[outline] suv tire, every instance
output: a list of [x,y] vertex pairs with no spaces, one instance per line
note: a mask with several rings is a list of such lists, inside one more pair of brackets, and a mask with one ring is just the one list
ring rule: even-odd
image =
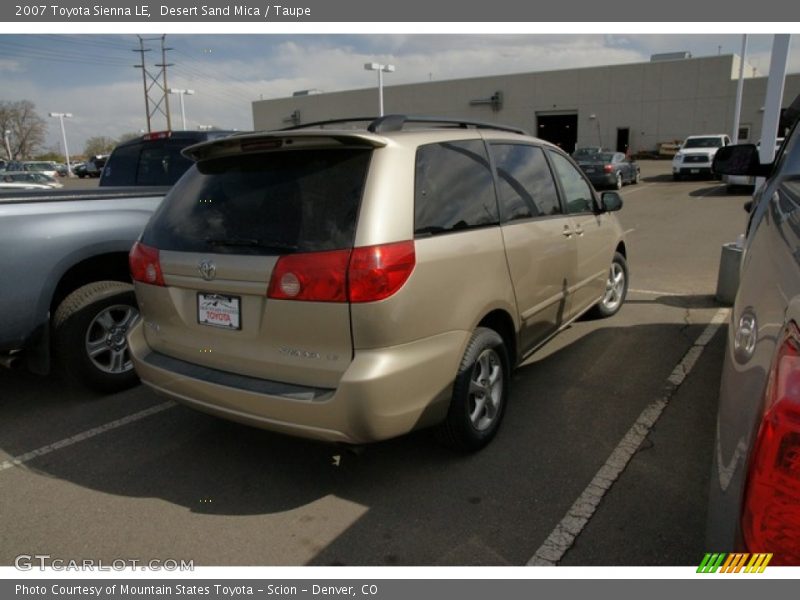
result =
[[604,318],[612,316],[618,312],[624,303],[627,294],[629,281],[627,264],[624,256],[620,252],[615,252],[609,271],[604,297],[593,307],[592,311],[596,317]]
[[442,443],[456,450],[471,452],[479,450],[488,444],[496,434],[504,414],[509,392],[510,378],[510,364],[507,349],[500,335],[492,329],[479,327],[474,332],[467,346],[454,382],[451,403],[445,420],[438,426],[437,435]]
[[139,383],[131,362],[125,335],[138,318],[139,313],[132,285],[115,281],[100,281],[91,283],[77,289],[67,296],[57,308],[53,321],[54,354],[59,369],[66,376],[96,391],[107,393],[124,390]]

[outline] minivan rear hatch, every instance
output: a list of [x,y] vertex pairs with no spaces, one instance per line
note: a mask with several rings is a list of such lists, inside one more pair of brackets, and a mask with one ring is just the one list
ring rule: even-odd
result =
[[[349,305],[344,294],[345,276],[373,145],[356,141],[350,143],[329,139],[315,143],[284,146],[284,140],[243,150],[237,139],[235,150],[229,143],[195,155],[202,158],[173,188],[143,233],[140,251],[156,255],[164,286],[137,284],[148,344],[153,350],[178,359],[224,371],[281,382],[333,389],[351,361],[353,352]],[[273,277],[276,264],[292,266]]]

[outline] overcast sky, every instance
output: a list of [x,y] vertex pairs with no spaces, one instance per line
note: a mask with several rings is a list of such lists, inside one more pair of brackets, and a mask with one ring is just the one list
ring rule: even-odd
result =
[[[312,88],[334,91],[375,86],[377,74],[363,70],[363,63],[372,61],[394,63],[398,71],[385,76],[385,85],[498,74],[549,70],[648,61],[651,54],[687,50],[694,56],[740,53],[741,35],[472,35],[450,34],[408,35],[243,35],[168,34],[169,86],[195,89],[196,95],[186,97],[187,128],[195,129],[200,125],[214,125],[224,128],[252,129],[252,100],[291,96],[294,91]],[[137,132],[145,127],[142,72],[132,66],[138,62],[136,35],[0,34],[0,101],[32,100],[49,125],[47,144],[60,149],[59,121],[46,117],[49,111],[73,113],[74,118],[66,121],[69,151],[80,154],[88,136],[103,135],[114,138],[125,132]],[[754,35],[749,38],[748,61],[765,75],[768,70],[772,35]],[[800,40],[793,36],[789,72],[800,72]],[[152,66],[160,57],[158,42],[148,42],[147,63]],[[177,96],[171,96],[174,129],[180,127],[180,111]],[[163,128],[163,120],[155,122],[154,129]]]

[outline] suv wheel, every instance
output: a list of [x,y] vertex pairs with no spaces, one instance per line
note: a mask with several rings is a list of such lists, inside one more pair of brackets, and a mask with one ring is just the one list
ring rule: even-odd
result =
[[446,420],[440,425],[437,433],[441,441],[452,448],[463,451],[476,451],[488,444],[496,434],[503,416],[508,395],[510,379],[510,362],[504,342],[498,333],[491,329],[480,327],[474,331],[463,357],[453,387],[453,394]]
[[139,317],[139,313],[132,286],[121,282],[100,280],[77,289],[65,298],[56,311],[53,320],[55,358],[62,372],[68,377],[92,389],[102,392],[116,392],[130,387],[139,382],[130,358],[126,337],[127,332]]
[[626,261],[623,255],[616,251],[609,271],[604,296],[594,308],[595,315],[603,318],[612,316],[619,311],[626,298],[628,287],[628,270]]

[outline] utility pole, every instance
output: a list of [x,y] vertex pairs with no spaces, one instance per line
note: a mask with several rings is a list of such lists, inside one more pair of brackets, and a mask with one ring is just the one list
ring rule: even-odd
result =
[[[148,133],[152,131],[152,118],[159,113],[165,117],[167,129],[171,131],[171,118],[169,106],[169,97],[167,85],[167,67],[174,66],[166,61],[166,52],[172,49],[165,46],[166,34],[156,38],[145,38],[138,35],[140,48],[133,50],[141,55],[141,63],[133,66],[142,70],[147,128]],[[154,65],[160,70],[153,72],[148,70],[145,60],[145,53],[151,50],[144,45],[149,41],[160,41],[161,47],[161,62]]]

